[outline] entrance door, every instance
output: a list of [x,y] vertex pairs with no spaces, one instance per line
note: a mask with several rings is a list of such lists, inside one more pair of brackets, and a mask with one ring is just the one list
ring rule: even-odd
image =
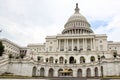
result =
[[95,77],[98,77],[98,68],[96,67],[94,71],[95,71]]
[[54,75],[54,71],[51,67],[49,70],[49,74],[48,75],[49,77],[53,77]]
[[89,67],[86,72],[86,75],[87,77],[91,77],[91,71]]
[[80,69],[78,69],[77,75],[78,77],[82,77],[82,70]]
[[38,69],[34,66],[32,70],[32,76],[35,77],[36,75],[36,69]]
[[73,75],[73,70],[71,69],[66,69],[62,70],[64,69],[59,69],[58,72],[58,77],[72,77]]
[[41,68],[40,71],[40,76],[44,77],[44,70],[45,72],[44,68]]

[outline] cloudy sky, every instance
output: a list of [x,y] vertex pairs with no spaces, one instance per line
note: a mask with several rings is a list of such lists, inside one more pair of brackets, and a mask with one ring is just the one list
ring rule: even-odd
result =
[[45,41],[45,37],[48,35],[55,35],[61,33],[61,32],[64,28],[64,25],[68,19],[74,12],[75,4],[77,3],[79,4],[80,12],[81,14],[85,16],[91,25],[91,27],[96,34],[107,34],[108,36],[108,40],[119,41],[120,41],[120,36],[119,38],[120,32],[120,0],[0,0],[0,29],[2,29],[2,33],[0,33],[0,38],[6,38],[18,44],[18,45],[25,46],[30,43],[44,43]]

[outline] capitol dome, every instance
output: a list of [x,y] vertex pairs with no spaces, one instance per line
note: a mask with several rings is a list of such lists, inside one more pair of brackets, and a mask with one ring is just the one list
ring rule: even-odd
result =
[[85,17],[80,13],[79,12],[78,4],[76,3],[75,13],[71,16],[70,17],[67,22],[64,26],[65,29],[62,31],[62,34],[89,34],[94,32],[90,29],[90,25]]
[[76,21],[87,21],[85,17],[79,13],[75,13],[71,16],[70,17],[67,22]]

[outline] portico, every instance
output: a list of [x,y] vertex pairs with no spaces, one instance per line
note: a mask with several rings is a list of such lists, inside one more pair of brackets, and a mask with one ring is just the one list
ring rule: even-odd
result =
[[95,49],[95,39],[93,38],[88,38],[90,37],[86,38],[87,37],[81,38],[74,38],[70,37],[72,38],[69,38],[65,39],[67,38],[58,39],[58,47],[59,51],[83,51],[81,50],[86,51],[90,50],[88,51],[94,51]]

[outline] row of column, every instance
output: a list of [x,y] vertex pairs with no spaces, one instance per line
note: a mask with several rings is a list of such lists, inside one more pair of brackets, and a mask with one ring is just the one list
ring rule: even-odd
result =
[[64,34],[81,34],[86,33],[90,33],[90,31],[82,29],[72,29],[74,30],[69,30],[64,32]]
[[[83,39],[79,38],[81,39],[58,39],[58,50],[60,51],[69,51],[70,46],[71,48],[70,52],[71,51],[74,51],[75,46],[77,49],[78,50],[82,49],[83,51],[87,51],[88,47],[90,50],[95,50],[95,39],[93,38],[81,38]],[[82,40],[82,44],[81,42]],[[70,44],[70,42],[71,42],[71,43]],[[62,50],[62,49],[63,49],[64,50]]]

